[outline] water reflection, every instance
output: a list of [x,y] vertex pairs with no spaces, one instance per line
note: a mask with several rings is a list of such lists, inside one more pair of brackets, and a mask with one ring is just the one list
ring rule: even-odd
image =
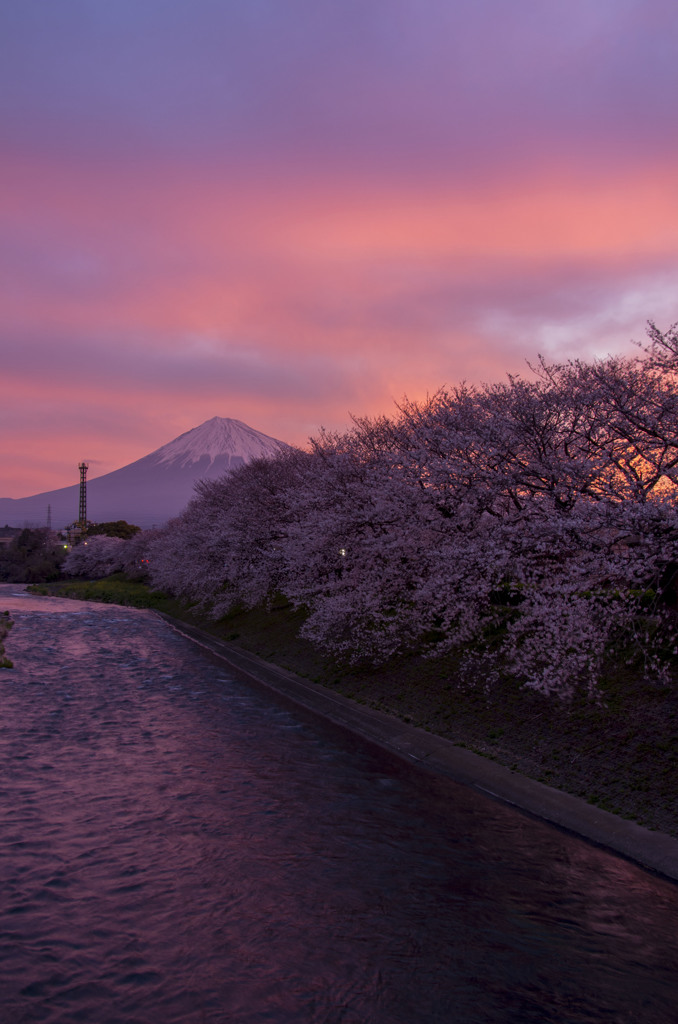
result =
[[0,610],[11,605],[16,624],[6,644],[17,668],[0,674],[0,820],[2,903],[0,910],[0,997],[8,1021],[25,1022],[278,1022],[417,1024],[432,1022],[675,1022],[678,890],[623,861],[504,808],[471,791],[412,769],[359,743],[320,730],[224,673],[148,612],[10,596],[2,587]]

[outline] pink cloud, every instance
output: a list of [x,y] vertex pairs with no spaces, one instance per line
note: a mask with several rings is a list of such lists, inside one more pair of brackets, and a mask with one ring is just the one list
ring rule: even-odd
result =
[[283,440],[301,443],[321,424],[341,428],[355,414],[387,412],[403,394],[418,397],[446,382],[496,379],[544,351],[555,358],[628,348],[630,338],[642,338],[645,320],[676,321],[674,287],[678,250],[674,115],[676,66],[670,42],[673,8],[663,2],[573,0],[565,14],[549,4],[529,13],[492,0],[466,5],[427,0],[418,5],[347,4],[193,4],[117,2],[82,15],[81,7],[66,0],[36,21],[23,3],[5,12],[0,84],[11,101],[0,115],[6,145],[0,166],[0,341],[4,382],[0,424],[10,441],[0,456],[0,495],[16,496],[69,482],[83,435],[104,471],[129,462],[214,414],[237,417]]
[[[590,333],[576,348],[600,339],[617,347],[642,334],[643,321],[664,311],[641,306],[643,293],[662,304],[662,287],[678,253],[678,202],[671,177],[660,170],[583,183],[554,175],[474,190],[375,189],[331,180],[281,185],[277,192],[207,175],[165,178],[158,188],[151,172],[131,178],[101,172],[94,178],[57,167],[48,174],[14,176],[13,202],[0,210],[15,244],[5,247],[2,334],[9,409],[39,408],[43,454],[37,454],[24,426],[26,462],[33,460],[36,485],[45,489],[45,432],[59,423],[50,476],[61,478],[64,447],[72,448],[85,429],[105,471],[131,460],[214,414],[235,416],[288,441],[302,443],[319,425],[342,426],[349,414],[387,412],[404,394],[417,398],[447,382],[490,379],[521,370],[540,348],[568,354],[582,324]],[[8,497],[26,487],[26,473],[7,463],[4,488]],[[615,324],[605,312],[616,305],[627,313]],[[639,295],[635,308],[623,296]]]

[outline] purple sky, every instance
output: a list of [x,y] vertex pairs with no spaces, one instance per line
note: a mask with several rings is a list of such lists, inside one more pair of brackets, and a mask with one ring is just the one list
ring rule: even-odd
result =
[[18,497],[77,481],[77,461],[90,459],[92,477],[126,464],[214,415],[236,417],[282,440],[301,443],[320,426],[343,427],[354,414],[388,413],[403,395],[418,398],[448,382],[497,380],[542,353],[555,359],[630,350],[630,339],[642,340],[647,318],[665,328],[678,319],[675,283],[678,264],[678,6],[657,0],[545,0],[541,4],[488,0],[114,0],[0,0],[0,348],[3,385],[0,409],[0,496]]

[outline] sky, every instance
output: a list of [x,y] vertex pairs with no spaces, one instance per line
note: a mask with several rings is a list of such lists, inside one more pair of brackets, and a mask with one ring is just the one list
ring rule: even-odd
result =
[[390,414],[402,398],[419,399],[445,385],[491,382],[524,372],[539,354],[553,360],[631,352],[652,319],[664,330],[678,319],[678,60],[678,7],[673,0],[114,0],[0,0],[0,497],[21,497],[78,482],[77,462],[89,460],[91,478],[129,463],[215,415],[236,418],[276,438],[301,445],[321,427],[344,429],[351,416]]

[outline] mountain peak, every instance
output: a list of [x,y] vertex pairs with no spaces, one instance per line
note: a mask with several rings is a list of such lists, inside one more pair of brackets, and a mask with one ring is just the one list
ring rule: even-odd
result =
[[[87,506],[89,519],[98,522],[124,519],[143,528],[161,524],[180,513],[192,496],[196,482],[201,479],[216,479],[256,458],[272,457],[290,446],[250,427],[241,421],[215,416],[133,463],[107,474],[89,480],[87,486]],[[59,529],[76,518],[79,506],[79,484],[21,499],[0,499],[0,521],[13,525],[45,525],[49,507],[55,527]]]
[[270,437],[250,427],[240,420],[215,416],[200,425],[182,434],[153,453],[160,463],[177,463],[183,466],[203,460],[207,457],[210,464],[224,456],[239,456],[245,461],[261,457],[268,457],[287,447],[284,443]]

